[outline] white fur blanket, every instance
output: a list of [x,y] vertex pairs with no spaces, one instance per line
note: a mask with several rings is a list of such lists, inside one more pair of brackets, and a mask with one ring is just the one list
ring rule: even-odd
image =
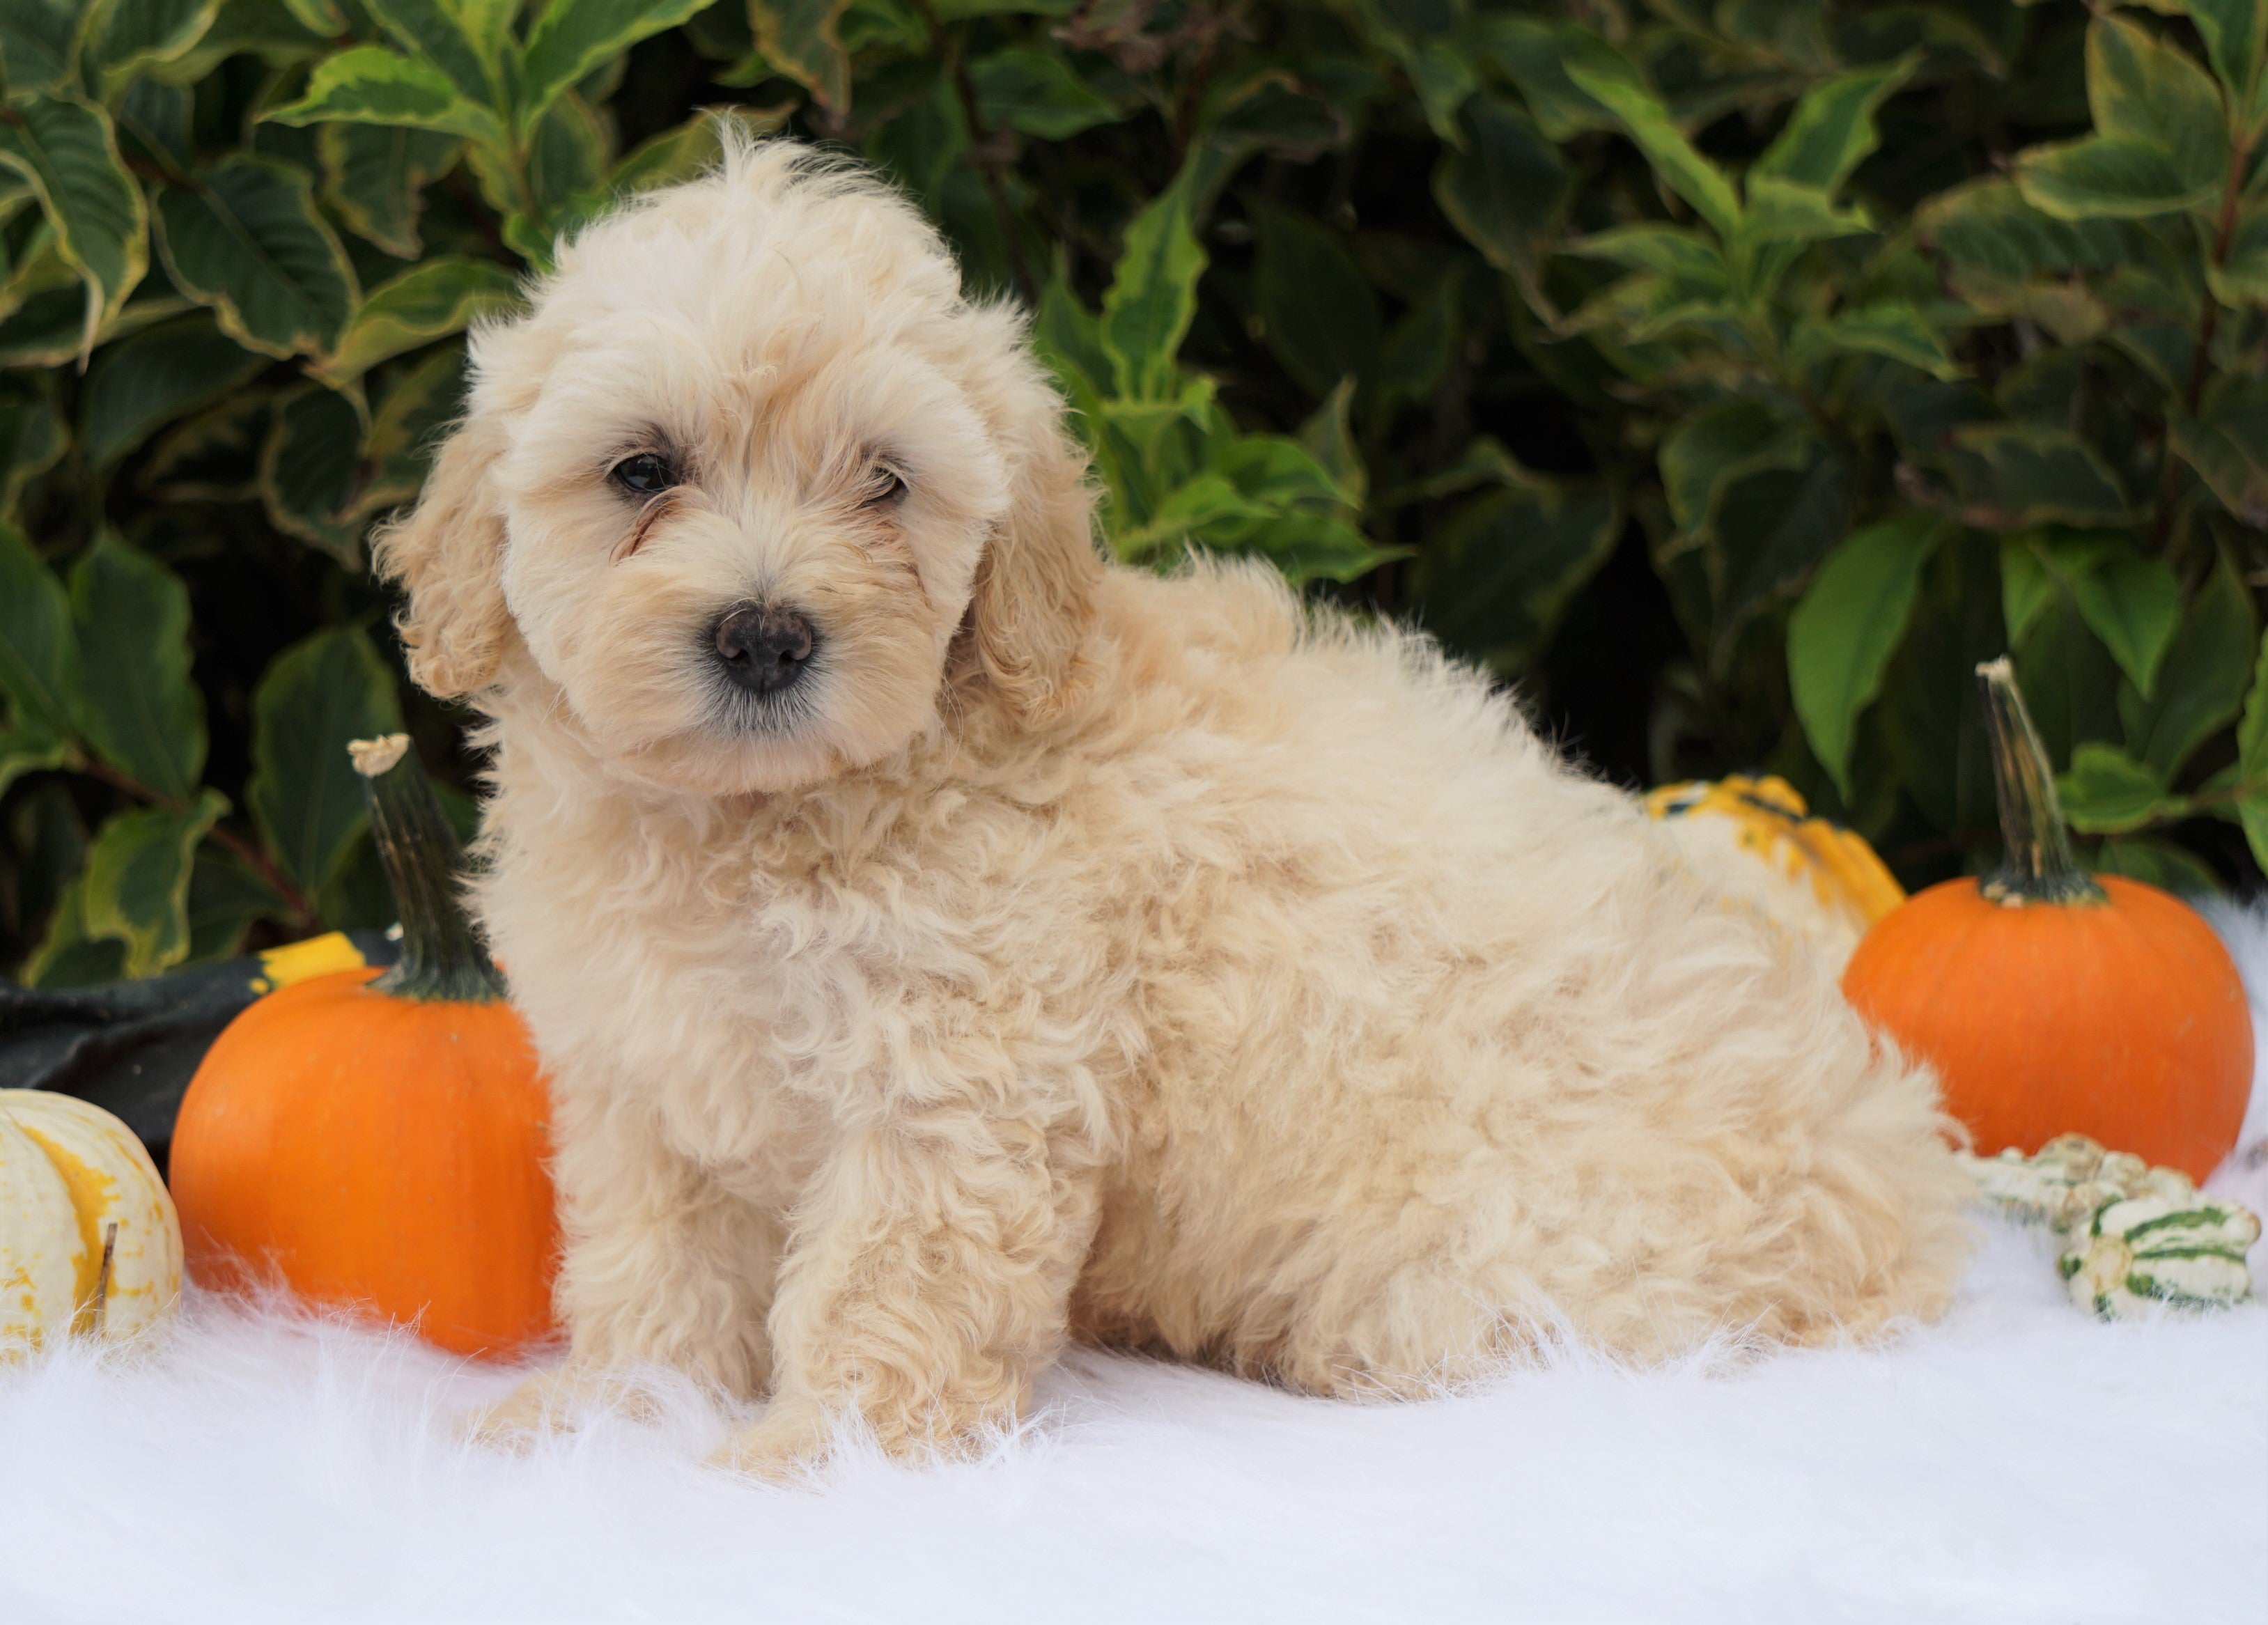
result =
[[[1347,1407],[1133,1359],[1079,1355],[1046,1383],[1040,1415],[984,1464],[907,1474],[870,1460],[840,1463],[815,1493],[747,1487],[697,1466],[727,1422],[689,1393],[674,1396],[658,1426],[608,1423],[516,1460],[455,1446],[445,1419],[512,1382],[394,1337],[194,1298],[164,1351],[138,1364],[102,1364],[71,1350],[0,1374],[0,1622],[221,1621],[1720,1621],[2257,1624],[2268,1617],[2268,1312],[2257,1305],[2212,1320],[2103,1327],[2065,1302],[2046,1240],[1982,1218],[1985,1239],[1955,1313],[1891,1348],[1734,1360],[1719,1355],[1633,1375],[1572,1350],[1483,1393],[1420,1405]],[[2257,998],[2268,990],[2268,913],[2221,915]],[[2268,1207],[2268,1165],[2213,1182]],[[2266,1090],[2257,1088],[2248,1143],[2263,1133]]]

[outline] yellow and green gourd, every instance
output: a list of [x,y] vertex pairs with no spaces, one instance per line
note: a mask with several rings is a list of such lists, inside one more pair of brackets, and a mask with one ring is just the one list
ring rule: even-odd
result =
[[77,1333],[116,1341],[134,1337],[161,1320],[180,1295],[182,1276],[182,1244],[173,1203],[141,1141],[115,1117],[80,1099],[44,1091],[0,1090],[0,1354],[20,1352]]
[[1731,906],[1750,911],[1789,935],[1838,972],[1871,924],[1904,901],[1905,892],[1867,842],[1855,833],[1811,814],[1799,793],[1778,776],[1731,776],[1719,781],[1676,783],[1649,791],[1644,801],[1647,814],[1663,823],[1689,868]]

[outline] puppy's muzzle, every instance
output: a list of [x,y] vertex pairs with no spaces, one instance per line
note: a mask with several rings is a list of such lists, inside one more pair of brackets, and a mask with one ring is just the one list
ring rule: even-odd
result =
[[729,679],[747,692],[770,695],[792,687],[803,674],[817,646],[818,635],[807,619],[797,611],[783,606],[745,604],[728,611],[716,624],[712,637],[717,656]]

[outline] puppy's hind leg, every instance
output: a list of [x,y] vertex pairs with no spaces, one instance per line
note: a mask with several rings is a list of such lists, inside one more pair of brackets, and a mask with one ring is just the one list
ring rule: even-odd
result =
[[755,1398],[770,1380],[765,1327],[780,1248],[777,1222],[665,1145],[644,1114],[623,1108],[578,1113],[570,1100],[559,1113],[555,1173],[565,1243],[554,1298],[571,1340],[566,1365],[534,1375],[504,1402],[468,1418],[464,1430],[474,1437],[504,1443],[567,1425],[591,1408],[636,1409],[640,1399],[622,1368],[648,1364],[668,1367],[738,1398]]

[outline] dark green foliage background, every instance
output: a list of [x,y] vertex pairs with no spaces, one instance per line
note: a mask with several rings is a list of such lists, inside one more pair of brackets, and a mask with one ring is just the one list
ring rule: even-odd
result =
[[1602,770],[1631,784],[1764,768],[1871,836],[1910,885],[1982,865],[1997,845],[1970,668],[2012,648],[2092,862],[2191,891],[2255,882],[2268,833],[2268,691],[2257,682],[2268,508],[2268,182],[2260,179],[2268,80],[2256,0],[1837,4],[1822,0],[6,0],[0,16],[0,962],[53,985],[136,974],[388,914],[342,742],[406,723],[470,819],[460,723],[408,688],[364,559],[367,526],[414,494],[432,439],[455,408],[466,323],[509,306],[558,238],[616,196],[696,172],[716,151],[711,110],[860,152],[902,182],[945,227],[976,285],[1021,298],[1094,446],[1120,555],[1169,568],[1189,545],[1265,555],[1314,592],[1418,621],[1518,684],[1540,717]]

